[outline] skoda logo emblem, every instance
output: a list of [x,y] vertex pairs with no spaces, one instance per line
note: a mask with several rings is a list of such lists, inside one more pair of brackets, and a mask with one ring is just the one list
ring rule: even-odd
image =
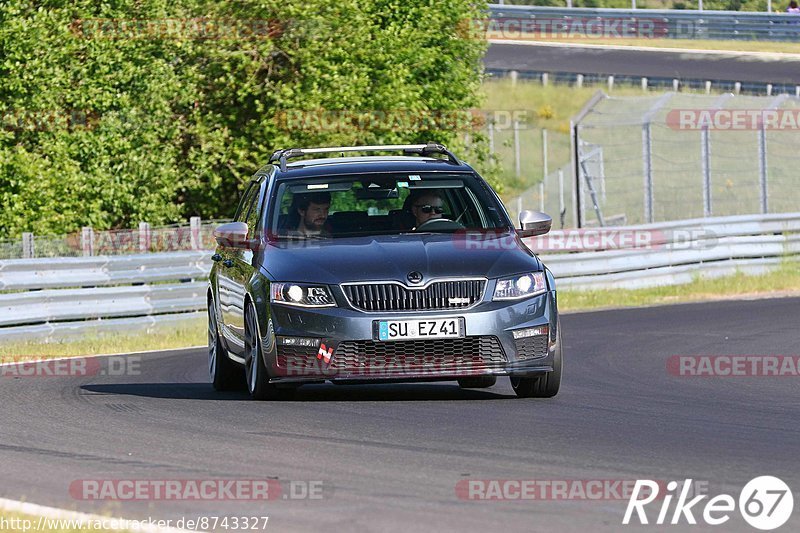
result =
[[422,274],[420,272],[416,271],[412,271],[407,274],[407,278],[410,283],[416,284],[421,282],[423,278]]

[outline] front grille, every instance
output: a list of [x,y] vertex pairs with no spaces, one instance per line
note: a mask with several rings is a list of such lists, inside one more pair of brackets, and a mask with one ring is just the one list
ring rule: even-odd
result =
[[365,311],[412,311],[435,310],[454,310],[468,308],[481,300],[487,280],[458,280],[456,281],[442,281],[434,282],[424,288],[409,288],[398,283],[371,283],[342,285],[342,289],[348,300],[355,308]]
[[334,369],[369,375],[373,373],[385,375],[421,372],[445,374],[452,371],[460,372],[499,366],[508,361],[498,338],[493,336],[476,336],[456,339],[437,339],[381,342],[373,341],[345,341],[338,346],[334,354],[331,364]]
[[530,337],[519,339],[515,341],[517,353],[517,360],[522,360],[531,359],[547,355],[548,345],[548,335],[538,335]]

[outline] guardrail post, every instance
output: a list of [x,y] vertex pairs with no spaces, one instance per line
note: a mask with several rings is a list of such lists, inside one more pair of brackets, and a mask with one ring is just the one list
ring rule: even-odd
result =
[[201,250],[201,217],[190,217],[190,241],[192,250]]
[[613,75],[609,75],[608,78],[608,88],[609,92],[613,91],[614,83],[614,77]]
[[704,126],[701,131],[701,161],[703,180],[703,195],[704,217],[710,217],[712,213],[711,182],[710,167],[710,139],[708,126]]
[[705,84],[705,92],[706,94],[710,94],[711,92],[711,85],[712,85],[711,81],[706,81]]
[[92,227],[83,227],[81,233],[81,247],[83,256],[94,256],[94,232]]
[[573,178],[572,197],[573,223],[575,228],[581,228],[580,205],[580,191],[581,177],[579,145],[579,123],[570,120],[570,133],[571,165],[573,173],[572,180]]
[[641,84],[642,90],[646,92],[648,89],[648,78],[646,77],[642,77],[641,80]]
[[151,228],[149,223],[145,222],[140,222],[139,225],[138,242],[139,251],[143,253],[149,252],[151,245]]
[[758,132],[759,170],[759,188],[761,213],[764,214],[768,213],[768,194],[767,171],[767,153],[766,130],[763,118]]
[[513,139],[514,143],[515,165],[515,174],[518,179],[521,175],[520,145],[519,132],[519,121],[515,120],[513,123]]
[[564,174],[563,169],[559,169],[558,173],[559,187],[559,208],[560,228],[563,229],[564,227],[566,211],[564,192]]
[[644,221],[648,223],[653,223],[653,187],[652,164],[652,140],[651,125],[649,121],[643,124],[642,129],[643,162],[644,180]]
[[510,78],[511,82],[511,85],[514,86],[516,85],[519,73],[515,70],[511,70],[509,73]]
[[543,171],[543,177],[546,178],[549,172],[548,169],[548,134],[547,129],[542,128],[542,149]]
[[[578,88],[582,88],[584,79],[584,75],[580,74],[576,74],[576,87]],[[798,91],[800,91],[800,87],[798,87]]]
[[34,236],[32,232],[23,232],[22,237],[23,258],[30,259],[35,257]]
[[542,131],[542,150],[543,172],[543,178],[539,188],[540,198],[539,206],[541,212],[545,212],[545,202],[544,198],[545,190],[545,182],[548,176],[548,134],[547,130],[543,128]]
[[541,78],[542,84],[543,86],[547,86],[549,81],[549,74],[547,73],[542,73]]

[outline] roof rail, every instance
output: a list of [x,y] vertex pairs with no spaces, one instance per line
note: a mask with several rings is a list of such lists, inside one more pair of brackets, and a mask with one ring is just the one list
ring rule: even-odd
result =
[[431,154],[442,154],[447,156],[448,162],[453,164],[460,165],[461,163],[458,158],[443,145],[438,143],[429,142],[425,144],[387,145],[350,146],[344,147],[302,148],[295,148],[276,150],[269,159],[269,163],[278,162],[280,167],[281,171],[286,171],[286,164],[287,160],[305,155],[342,152],[365,152],[388,151],[402,151],[406,154],[418,154],[423,156]]

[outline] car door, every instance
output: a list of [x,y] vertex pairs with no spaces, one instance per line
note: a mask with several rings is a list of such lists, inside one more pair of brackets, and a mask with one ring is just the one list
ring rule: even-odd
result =
[[[239,247],[225,246],[220,248],[221,261],[219,262],[218,279],[220,302],[220,312],[222,320],[222,333],[226,339],[229,349],[242,355],[244,347],[244,310],[243,306],[245,291],[242,269],[243,262],[248,261],[252,262],[253,252]],[[243,197],[234,219],[235,222],[247,222],[249,214],[257,210],[261,187],[259,182],[251,182]]]

